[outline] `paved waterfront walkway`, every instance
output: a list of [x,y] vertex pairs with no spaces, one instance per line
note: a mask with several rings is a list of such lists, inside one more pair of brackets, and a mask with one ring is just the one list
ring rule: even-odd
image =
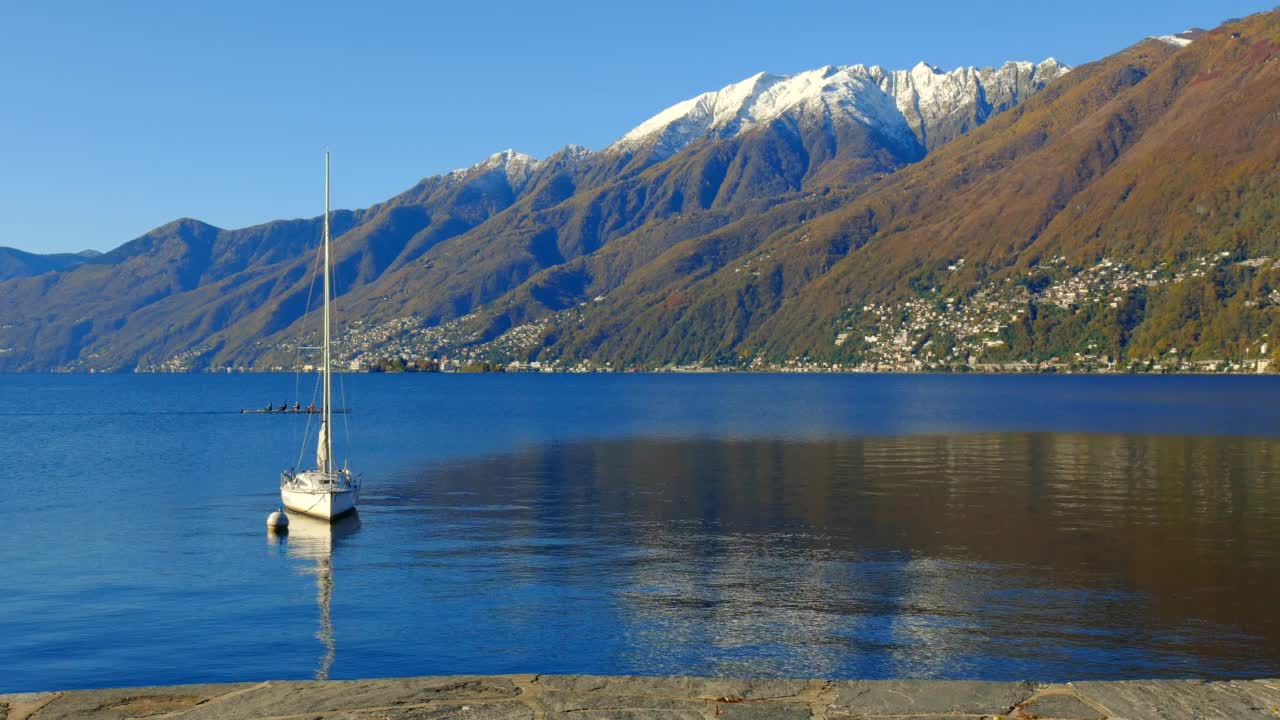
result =
[[979,718],[1086,720],[1280,718],[1280,680],[1212,682],[1186,681],[1081,682],[1062,684],[959,681],[833,681],[521,675],[514,676],[434,677],[351,681],[294,681],[139,688],[0,695],[0,720],[172,718],[211,720],[279,718],[318,720],[853,720],[864,718],[975,720]]

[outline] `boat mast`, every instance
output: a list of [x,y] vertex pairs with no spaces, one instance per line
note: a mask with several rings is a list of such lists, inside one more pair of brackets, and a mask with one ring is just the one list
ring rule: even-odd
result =
[[332,460],[331,387],[330,347],[330,275],[329,176],[329,153],[326,149],[325,156],[325,207],[323,227],[324,261],[323,361],[323,398],[322,421],[324,430],[321,442],[325,443],[324,454],[324,467],[319,469],[326,473],[330,472],[333,464]]

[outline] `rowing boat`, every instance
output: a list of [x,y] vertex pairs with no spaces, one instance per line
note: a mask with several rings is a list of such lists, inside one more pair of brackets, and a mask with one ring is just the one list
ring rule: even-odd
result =
[[[282,410],[250,409],[241,409],[239,413],[244,414],[298,414],[302,415],[313,414],[320,414],[324,412],[321,408],[311,409],[304,408],[299,410],[288,409]],[[350,409],[333,409],[330,414],[346,414],[350,413]]]

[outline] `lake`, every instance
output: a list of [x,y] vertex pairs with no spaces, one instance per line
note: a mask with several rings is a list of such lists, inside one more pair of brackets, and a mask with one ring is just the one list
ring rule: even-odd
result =
[[366,478],[360,513],[333,526],[295,519],[287,537],[269,535],[264,517],[277,506],[279,470],[309,464],[307,416],[240,415],[238,409],[312,399],[314,379],[288,375],[0,376],[0,454],[9,469],[1,511],[0,692],[197,682],[483,673],[687,674],[761,677],[1069,679],[1280,676],[1280,669],[1280,377],[611,375],[431,375],[344,375],[343,394],[354,411],[337,422],[338,452]]

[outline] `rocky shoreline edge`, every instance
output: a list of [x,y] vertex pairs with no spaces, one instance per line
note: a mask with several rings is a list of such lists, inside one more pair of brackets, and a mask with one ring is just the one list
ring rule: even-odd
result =
[[506,675],[398,678],[339,681],[278,681],[46,692],[0,695],[0,720],[179,718],[186,720],[274,719],[285,720],[700,720],[851,720],[876,718],[950,720],[1006,719],[1107,720],[1237,718],[1280,718],[1280,679],[1213,681],[1186,680],[1092,681],[1061,683],[906,680],[852,681],[554,675]]

